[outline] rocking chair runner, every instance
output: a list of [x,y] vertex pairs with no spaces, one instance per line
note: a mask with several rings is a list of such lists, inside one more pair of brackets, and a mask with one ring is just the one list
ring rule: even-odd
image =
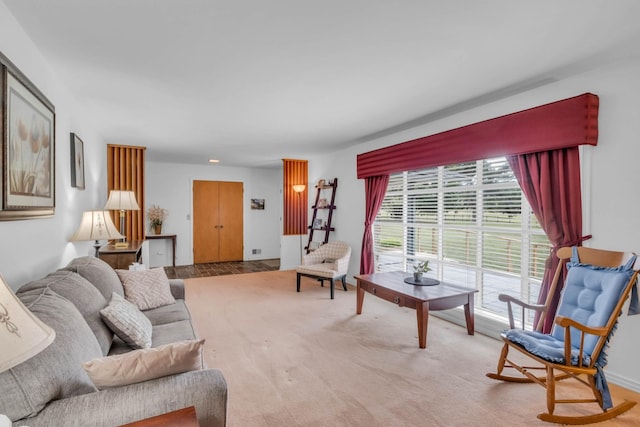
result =
[[[636,256],[628,253],[607,251],[581,247],[558,249],[557,254],[561,261],[556,271],[545,305],[526,304],[507,295],[500,295],[499,300],[507,302],[510,324],[510,329],[501,334],[504,344],[497,367],[497,373],[487,373],[488,378],[514,382],[534,382],[546,388],[548,412],[537,415],[541,420],[564,424],[586,424],[599,422],[616,417],[632,408],[637,402],[624,401],[613,408],[603,369],[606,364],[605,350],[615,329],[624,304],[636,282],[638,270],[635,266]],[[569,258],[567,277],[555,319],[555,324],[551,334],[544,334],[540,331],[564,264]],[[592,389],[594,399],[556,399],[556,380],[574,379]],[[555,404],[594,403],[600,404],[602,412],[590,415],[574,416],[554,415]],[[523,326],[526,308],[540,312],[537,331],[527,331],[515,328],[512,307],[512,303],[521,306]],[[513,348],[537,362],[538,366],[521,366],[508,357],[508,351]],[[524,375],[515,377],[503,374],[504,368],[512,368]],[[633,289],[630,311],[637,309],[637,290]],[[533,370],[545,370],[544,375],[534,375]]]

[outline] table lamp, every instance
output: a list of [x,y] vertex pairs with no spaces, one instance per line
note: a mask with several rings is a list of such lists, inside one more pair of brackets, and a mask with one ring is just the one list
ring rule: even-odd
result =
[[45,324],[23,305],[0,275],[0,349],[0,372],[3,372],[31,358],[46,348],[55,339],[55,331]]
[[127,247],[125,227],[125,210],[141,210],[136,200],[135,194],[133,191],[111,190],[109,197],[104,209],[113,210],[120,210],[120,233],[123,239],[115,244],[116,248]]
[[81,241],[94,240],[95,256],[98,258],[100,245],[100,240],[107,240],[125,238],[118,231],[112,221],[109,212],[105,210],[84,211],[80,225],[71,238],[71,241]]

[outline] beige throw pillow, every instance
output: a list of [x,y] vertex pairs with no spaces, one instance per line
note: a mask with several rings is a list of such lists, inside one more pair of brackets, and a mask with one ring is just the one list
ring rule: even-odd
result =
[[152,326],[150,321],[137,307],[114,292],[110,302],[104,309],[100,310],[100,314],[103,320],[112,331],[121,339],[126,343],[133,348],[147,348],[151,347],[152,339]]
[[98,389],[127,385],[203,368],[202,350],[205,339],[199,340],[187,340],[147,349],[135,350],[124,354],[93,359],[81,365]]
[[147,310],[170,304],[174,304],[175,300],[171,292],[169,281],[163,268],[152,268],[154,269],[136,271],[126,270],[116,270],[123,286],[126,299],[134,304],[141,310]]

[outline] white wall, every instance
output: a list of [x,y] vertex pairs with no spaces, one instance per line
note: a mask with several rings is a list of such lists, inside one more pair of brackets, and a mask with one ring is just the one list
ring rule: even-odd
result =
[[[68,242],[78,225],[84,210],[100,208],[106,200],[106,145],[94,132],[89,118],[84,115],[83,109],[62,84],[56,74],[17,23],[4,4],[0,1],[0,51],[13,62],[54,105],[56,110],[55,137],[55,216],[50,218],[0,222],[0,272],[14,290],[30,280],[36,279],[55,269],[63,266],[76,256],[85,255],[92,251],[91,242]],[[71,187],[70,170],[70,132],[76,132],[84,142],[85,160],[86,190],[79,190]]]
[[[584,234],[593,234],[593,239],[584,243],[587,246],[640,253],[640,228],[636,223],[640,206],[638,163],[640,156],[640,108],[637,101],[640,97],[640,58],[631,58],[563,79],[543,87],[470,110],[409,130],[352,147],[343,151],[309,159],[310,178],[338,176],[339,180],[337,199],[338,208],[334,214],[336,232],[332,239],[347,241],[353,249],[348,278],[353,284],[353,276],[359,273],[360,252],[364,218],[364,181],[356,179],[356,154],[421,137],[588,92],[596,93],[600,98],[598,147],[585,147],[582,159],[584,219]],[[607,376],[613,382],[640,392],[640,370],[637,366],[637,355],[640,351],[640,340],[636,337],[640,325],[640,315],[628,317],[624,315],[621,319],[609,356]]]
[[[244,191],[243,203],[244,241],[244,260],[276,259],[280,257],[280,203],[281,169],[240,168],[206,164],[200,165],[192,165],[152,162],[146,162],[146,207],[157,205],[168,210],[169,215],[163,226],[163,234],[177,234],[176,266],[193,264],[192,244],[193,240],[192,223],[192,181],[197,180],[243,182]],[[150,241],[150,258],[149,262],[150,266],[171,265],[171,250],[167,240]],[[265,199],[265,210],[251,210],[250,203],[252,198]],[[261,254],[252,255],[252,249],[261,249]]]

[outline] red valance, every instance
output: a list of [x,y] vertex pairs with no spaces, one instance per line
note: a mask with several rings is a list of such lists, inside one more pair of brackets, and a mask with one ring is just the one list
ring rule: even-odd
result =
[[586,144],[596,145],[598,134],[598,112],[599,100],[597,95],[586,93],[581,95],[488,120],[357,155],[357,178],[362,178],[418,169],[508,155],[516,155],[557,149]]

